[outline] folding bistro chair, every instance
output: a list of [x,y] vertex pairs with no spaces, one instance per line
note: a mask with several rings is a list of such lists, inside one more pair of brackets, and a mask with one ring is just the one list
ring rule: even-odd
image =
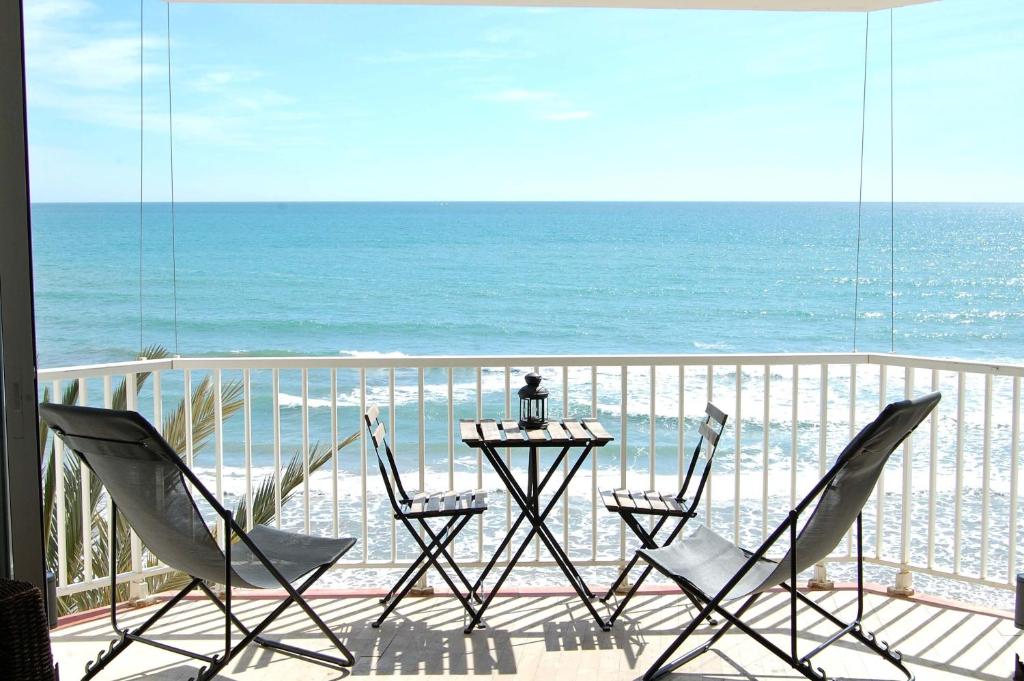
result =
[[[704,526],[660,549],[641,549],[641,556],[673,581],[687,594],[704,604],[700,612],[647,671],[643,679],[652,679],[666,674],[709,650],[732,625],[737,627],[810,680],[827,681],[824,669],[812,667],[811,659],[847,633],[899,669],[909,681],[915,678],[903,663],[901,654],[863,629],[863,565],[861,512],[892,453],[932,411],[942,396],[934,392],[921,398],[891,403],[849,443],[826,474],[755,551],[745,551]],[[797,574],[823,560],[834,550],[854,522],[857,528],[857,614],[853,622],[845,622],[796,590]],[[786,652],[740,618],[764,591],[780,585],[790,596],[790,647]],[[799,602],[838,627],[838,631],[805,655],[798,655],[797,606]],[[728,621],[706,642],[671,662],[667,661],[707,615],[715,611]],[[789,549],[779,562],[765,556],[786,534],[789,538]],[[797,528],[801,516],[818,499],[801,530]],[[735,611],[727,610],[724,603],[746,598]]]
[[[378,464],[396,519],[401,521],[419,546],[422,552],[381,601],[386,607],[372,626],[378,628],[430,566],[434,567],[475,622],[476,612],[469,599],[481,600],[448,550],[448,546],[471,519],[487,510],[485,493],[481,491],[430,493],[408,493],[402,482],[393,452],[386,439],[386,429],[379,417],[379,407],[371,406],[363,414],[377,458]],[[466,589],[465,596],[438,560],[442,557]],[[446,522],[437,533],[427,522],[431,519],[442,519]],[[417,523],[430,541],[425,542],[413,522]]]
[[[119,510],[152,554],[165,564],[190,576],[190,582],[136,629],[118,627],[115,597],[111,599],[111,623],[118,636],[95,661],[88,662],[83,680],[91,678],[135,641],[200,660],[203,664],[195,681],[211,679],[250,642],[344,668],[354,664],[355,658],[301,595],[357,541],[351,538],[330,539],[294,534],[259,525],[246,532],[199,480],[149,422],[136,412],[42,403],[39,415],[104,485],[109,494],[111,515],[110,550],[110,585],[112,597],[117,591],[117,523]],[[224,614],[224,653],[206,655],[185,650],[143,635],[163,616],[196,587],[210,598]],[[341,658],[263,638],[261,634],[291,604],[296,603],[340,653]],[[232,611],[232,588],[283,589],[288,596],[252,629],[244,625]],[[225,529],[222,552],[199,510],[186,482],[210,505]],[[208,587],[207,582],[225,586],[223,601]],[[233,646],[232,625],[243,635]]]
[[[640,540],[643,548],[653,549],[659,547],[656,537],[670,518],[675,525],[665,540],[665,544],[672,542],[690,518],[695,517],[703,491],[711,472],[713,459],[728,416],[709,401],[705,410],[705,417],[699,427],[699,438],[690,460],[681,489],[676,494],[664,494],[652,491],[609,490],[600,492],[606,509],[618,515]],[[653,569],[647,565],[625,596],[620,601],[608,621],[609,625],[613,624]],[[612,584],[602,601],[607,601],[625,580],[639,558],[636,552]],[[687,497],[705,442],[706,446],[704,465],[692,497]],[[649,532],[641,523],[641,516],[656,517],[657,521]],[[695,606],[700,609],[700,603],[694,602]],[[714,619],[709,617],[709,622],[715,624]]]

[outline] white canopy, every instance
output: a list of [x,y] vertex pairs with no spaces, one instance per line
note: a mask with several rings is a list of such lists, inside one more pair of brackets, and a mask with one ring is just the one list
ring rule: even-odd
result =
[[592,7],[615,8],[738,10],[769,11],[826,11],[857,12],[872,11],[932,2],[937,0],[166,0],[172,2],[312,4],[368,4],[443,5],[550,7]]

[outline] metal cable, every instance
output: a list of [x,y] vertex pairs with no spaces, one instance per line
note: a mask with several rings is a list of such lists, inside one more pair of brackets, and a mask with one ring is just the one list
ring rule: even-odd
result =
[[894,233],[894,187],[895,183],[894,176],[894,59],[893,10],[890,9],[890,119],[890,249],[890,352],[895,352],[895,285],[894,252],[895,248]]
[[171,252],[172,264],[173,327],[175,355],[179,355],[178,318],[178,310],[176,272],[176,215],[175,190],[174,151],[172,78],[170,1],[166,5],[167,53],[167,75],[168,109],[169,155],[170,187]]
[[857,339],[859,308],[859,285],[860,281],[859,272],[861,250],[862,232],[863,202],[864,168],[867,82],[868,64],[868,48],[870,13],[865,12],[864,57],[862,100],[862,119],[860,145],[860,153],[857,233],[855,267],[855,291],[853,329],[853,351],[857,352]]
[[140,76],[139,85],[139,279],[138,284],[139,306],[139,356],[142,357],[143,347],[143,271],[144,249],[144,112],[144,0],[139,0],[139,7],[139,72]]

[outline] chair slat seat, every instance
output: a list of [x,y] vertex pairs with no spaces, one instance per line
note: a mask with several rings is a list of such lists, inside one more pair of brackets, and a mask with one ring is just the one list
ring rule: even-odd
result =
[[617,514],[628,513],[632,514],[675,517],[685,517],[691,515],[686,506],[686,500],[681,501],[677,499],[675,494],[652,491],[622,490],[602,490],[601,494],[606,510]]
[[449,492],[426,494],[420,492],[408,500],[400,501],[400,514],[409,518],[419,517],[423,518],[452,516],[481,513],[487,509],[486,493],[482,491],[447,491]]

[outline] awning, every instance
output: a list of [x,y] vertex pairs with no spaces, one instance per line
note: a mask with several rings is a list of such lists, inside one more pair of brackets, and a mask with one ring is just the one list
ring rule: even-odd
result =
[[361,4],[481,6],[556,7],[574,7],[660,9],[747,10],[752,11],[798,11],[865,12],[933,2],[938,0],[166,0],[170,2],[211,3],[289,4]]

